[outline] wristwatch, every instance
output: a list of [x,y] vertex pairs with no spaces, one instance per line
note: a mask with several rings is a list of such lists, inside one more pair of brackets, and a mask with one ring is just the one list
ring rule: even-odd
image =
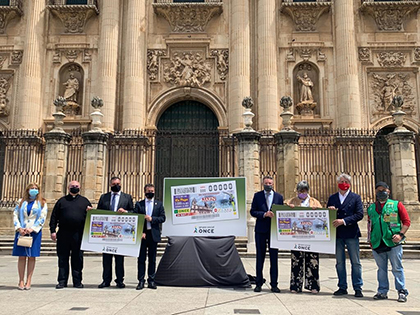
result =
[[400,232],[397,234],[403,238],[405,237],[405,234]]

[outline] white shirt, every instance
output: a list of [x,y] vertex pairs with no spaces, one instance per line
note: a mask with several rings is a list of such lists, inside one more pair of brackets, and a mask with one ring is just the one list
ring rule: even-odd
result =
[[272,190],[269,192],[264,191],[266,200],[266,203],[269,211],[271,209],[273,198],[273,192]]
[[[152,216],[153,211],[154,199],[155,198],[150,199],[146,198],[145,200],[146,212],[147,215]],[[151,222],[147,221],[147,230],[151,230]]]
[[117,212],[118,208],[119,201],[121,193],[121,191],[117,193],[111,192],[111,194],[110,207],[112,204],[112,198],[114,198],[114,209],[112,209],[112,211]]
[[302,200],[301,201],[301,206],[304,207],[309,207],[310,205],[310,198],[309,194],[308,194],[306,199]]
[[341,204],[343,204],[350,191],[350,189],[348,189],[346,193],[343,195],[339,192],[339,199]]

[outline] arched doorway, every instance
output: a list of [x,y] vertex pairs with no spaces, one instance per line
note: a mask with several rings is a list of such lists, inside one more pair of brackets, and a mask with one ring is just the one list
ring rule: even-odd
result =
[[196,101],[187,100],[173,104],[160,117],[157,124],[155,166],[155,181],[157,198],[162,198],[163,194],[163,179],[166,177],[215,177],[219,176],[219,135],[218,128],[219,124],[217,119],[213,112],[205,105]]
[[373,145],[374,167],[375,179],[375,183],[379,181],[383,181],[387,183],[390,187],[391,193],[392,191],[391,173],[389,153],[389,148],[388,143],[385,136],[394,131],[395,126],[388,126],[379,130],[375,138]]

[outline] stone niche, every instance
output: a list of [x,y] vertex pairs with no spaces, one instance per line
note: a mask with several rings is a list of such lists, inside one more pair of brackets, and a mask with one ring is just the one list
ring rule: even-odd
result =
[[63,96],[67,102],[67,106],[64,107],[64,113],[68,116],[78,116],[82,114],[83,92],[84,72],[82,67],[76,63],[68,63],[61,68],[59,72],[59,80],[58,95]]
[[293,96],[295,107],[294,111],[296,115],[300,115],[301,118],[309,118],[320,117],[320,110],[318,100],[320,95],[319,88],[320,85],[319,80],[319,68],[314,64],[306,61],[296,65],[293,71]]

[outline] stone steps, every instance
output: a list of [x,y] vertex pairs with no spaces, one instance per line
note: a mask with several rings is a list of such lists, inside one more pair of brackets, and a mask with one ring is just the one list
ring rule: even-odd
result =
[[[420,241],[415,242],[411,241],[403,245],[405,259],[420,259]],[[56,243],[48,239],[42,239],[41,256],[56,256]],[[11,255],[12,252],[14,239],[11,237],[0,237],[0,255]],[[247,252],[247,238],[236,238],[235,243],[236,247],[241,257],[255,257],[255,253]],[[372,258],[372,250],[367,242],[360,242],[360,254],[362,258]],[[167,244],[167,238],[162,238],[162,242],[158,243],[158,256],[163,255]],[[279,256],[284,258],[290,256],[290,251],[283,250],[279,250]],[[89,252],[85,252],[85,256],[100,256],[100,253]],[[321,254],[321,257],[326,258],[333,258],[335,255],[325,254]]]

